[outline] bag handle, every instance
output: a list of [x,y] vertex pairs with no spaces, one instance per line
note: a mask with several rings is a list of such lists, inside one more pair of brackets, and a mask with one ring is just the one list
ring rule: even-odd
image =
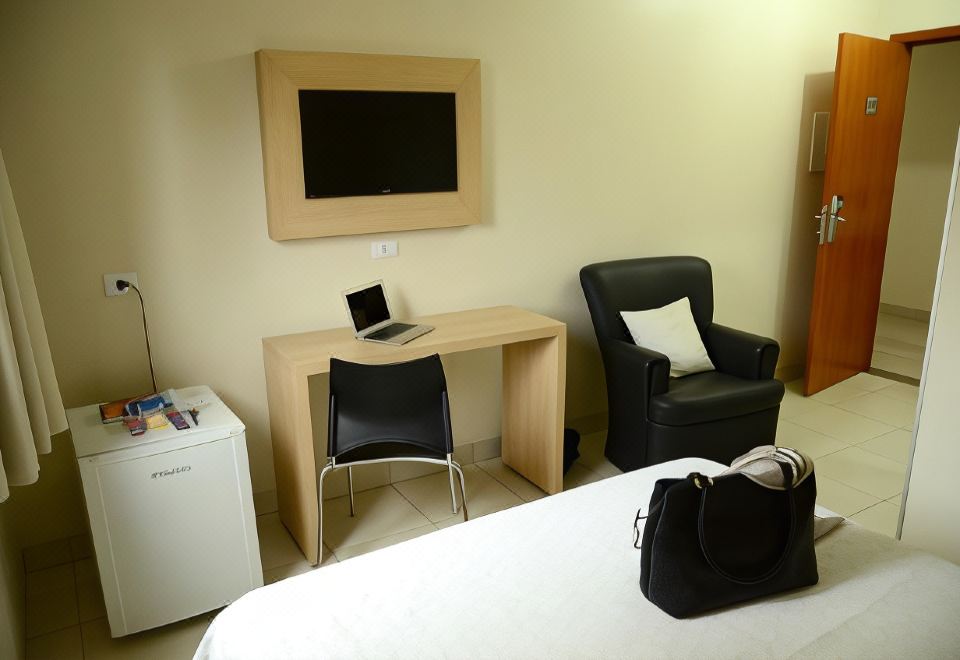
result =
[[759,575],[750,577],[737,576],[724,569],[714,560],[709,551],[705,536],[704,523],[707,492],[713,481],[698,474],[694,477],[694,481],[701,490],[700,508],[698,518],[698,533],[701,550],[710,567],[725,578],[737,584],[748,585],[756,584],[767,580],[774,576],[783,566],[794,545],[797,534],[797,520],[795,499],[793,485],[793,472],[790,466],[780,461],[776,461],[784,474],[790,514],[788,537],[781,555],[772,567]]

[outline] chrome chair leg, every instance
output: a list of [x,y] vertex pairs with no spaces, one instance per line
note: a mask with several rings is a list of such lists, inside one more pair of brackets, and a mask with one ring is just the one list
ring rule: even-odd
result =
[[328,473],[333,470],[333,465],[329,463],[321,470],[318,480],[318,552],[316,566],[322,562],[324,545],[322,540],[323,536],[323,497],[322,493],[324,480]]
[[452,455],[448,454],[447,457],[447,461],[450,489],[453,515],[454,514],[458,513],[458,507],[455,494],[455,489],[453,473]]
[[451,470],[450,474],[451,478],[451,496],[454,497],[453,493],[452,470],[456,470],[459,478],[462,506],[465,521],[469,519],[465,490],[465,484],[464,475],[460,465],[451,459],[448,465]]
[[350,514],[351,518],[355,516],[355,505],[353,484],[352,465],[347,468],[348,472],[348,488],[349,492]]

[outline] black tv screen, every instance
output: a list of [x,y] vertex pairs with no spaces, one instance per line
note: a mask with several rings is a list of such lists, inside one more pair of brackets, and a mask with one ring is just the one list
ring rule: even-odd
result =
[[319,198],[457,191],[457,165],[455,93],[312,90],[299,90],[299,99],[305,191],[306,198]]

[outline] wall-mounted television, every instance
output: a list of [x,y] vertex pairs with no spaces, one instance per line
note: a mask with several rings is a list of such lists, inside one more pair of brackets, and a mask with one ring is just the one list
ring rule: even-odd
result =
[[394,194],[457,191],[457,147],[456,94],[452,92],[357,91],[302,89],[298,90],[305,197],[309,199]]
[[481,221],[481,71],[480,60],[399,55],[261,50],[255,56],[260,114],[267,224],[270,237],[278,241],[318,237],[453,227],[476,224]]

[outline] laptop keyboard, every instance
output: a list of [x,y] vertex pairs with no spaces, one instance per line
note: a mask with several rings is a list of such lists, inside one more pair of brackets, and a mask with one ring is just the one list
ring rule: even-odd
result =
[[391,339],[417,326],[414,325],[402,323],[394,323],[386,327],[373,333],[366,335],[367,339],[377,340],[381,341]]

